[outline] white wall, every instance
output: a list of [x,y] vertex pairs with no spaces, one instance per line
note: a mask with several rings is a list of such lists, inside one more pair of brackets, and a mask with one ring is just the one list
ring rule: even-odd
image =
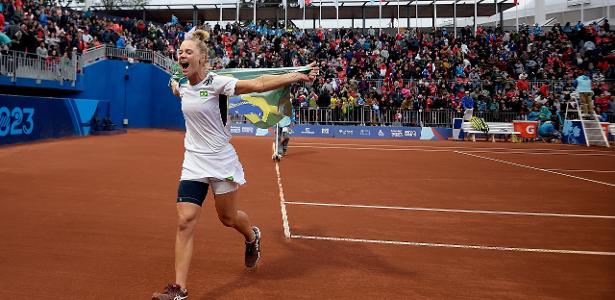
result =
[[[545,11],[547,20],[552,17],[556,17],[558,22],[563,23],[567,22],[576,23],[580,18],[581,5],[568,7],[568,0],[545,0]],[[584,0],[590,4],[584,5],[584,21],[589,21],[597,19],[601,17],[608,17],[607,6],[611,6],[611,13],[609,22],[615,21],[615,0]],[[528,18],[528,24],[533,24],[534,16],[535,4],[534,0],[519,0],[518,14],[520,19],[519,24],[524,23],[526,15]],[[515,26],[516,9],[513,7],[504,12],[505,25]],[[489,20],[494,21],[496,16],[492,16]]]

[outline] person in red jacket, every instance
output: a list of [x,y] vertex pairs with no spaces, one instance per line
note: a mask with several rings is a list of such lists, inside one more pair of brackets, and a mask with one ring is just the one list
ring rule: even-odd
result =
[[594,106],[597,107],[599,107],[601,111],[605,112],[608,111],[609,101],[611,97],[610,93],[607,91],[603,91],[601,95],[595,98],[594,102]]
[[547,97],[549,93],[548,88],[549,90],[549,86],[546,82],[542,84],[540,88],[540,92],[543,97],[543,98]]
[[519,76],[519,80],[518,80],[516,85],[518,90],[521,91],[528,91],[529,89],[529,83],[526,78],[527,78],[527,75],[525,74],[520,74]]

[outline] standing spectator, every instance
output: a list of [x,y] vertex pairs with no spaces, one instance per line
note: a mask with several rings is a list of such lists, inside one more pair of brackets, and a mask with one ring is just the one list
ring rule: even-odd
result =
[[128,40],[126,46],[126,48],[125,48],[128,52],[129,53],[133,53],[137,50],[136,49],[132,44],[132,41],[130,40]]
[[468,121],[472,118],[473,114],[474,106],[474,101],[472,97],[470,96],[469,91],[465,91],[465,94],[461,101],[462,105],[462,107],[464,110],[464,115],[463,119],[464,121]]
[[90,47],[90,43],[92,42],[93,38],[90,34],[88,30],[85,30],[83,33],[82,37],[82,41],[85,43],[86,49]]
[[68,74],[69,71],[71,67],[71,60],[70,60],[68,51],[67,51],[65,52],[64,52],[62,57],[60,60],[60,68],[62,76],[65,79],[69,79],[64,75]]
[[45,59],[48,57],[48,51],[46,47],[44,42],[41,42],[39,46],[39,47],[36,48],[36,53],[40,58]]
[[116,47],[121,49],[125,48],[126,44],[125,37],[122,33],[122,35],[120,35],[116,42]]

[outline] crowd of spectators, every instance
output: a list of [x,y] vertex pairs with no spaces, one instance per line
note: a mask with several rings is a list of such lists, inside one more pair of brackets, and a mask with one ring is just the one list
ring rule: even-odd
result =
[[[500,27],[490,29],[479,26],[475,35],[469,27],[461,30],[456,39],[444,29],[430,33],[411,31],[390,35],[377,35],[372,28],[365,34],[350,30],[318,30],[307,33],[299,31],[267,39],[254,37],[252,31],[212,35],[218,39],[212,45],[217,57],[230,61],[229,65],[241,67],[272,67],[304,64],[313,59],[319,62],[324,74],[312,87],[298,87],[295,93],[296,104],[305,107],[328,107],[340,110],[342,115],[358,107],[369,107],[374,110],[403,109],[430,111],[444,108],[461,111],[461,100],[466,95],[473,98],[476,112],[514,112],[532,119],[540,115],[541,108],[545,106],[554,113],[561,109],[574,89],[574,79],[583,74],[588,74],[594,83],[594,99],[599,110],[614,112],[615,106],[609,81],[615,79],[615,46],[608,22],[600,26],[596,25],[555,26],[545,32],[539,27],[524,27],[518,32],[506,32]],[[214,64],[220,67],[226,62]]]
[[[159,51],[169,56],[172,50],[168,37],[183,38],[174,31],[178,28],[170,25],[160,26],[132,18],[103,17],[95,14],[89,10],[85,12],[77,11],[55,4],[47,0],[0,0],[0,30],[10,39],[10,43],[1,46],[4,51],[11,50],[29,53],[53,60],[59,60],[64,55],[71,57],[74,48],[81,55],[87,49],[105,44],[133,51],[139,49],[147,49]],[[178,41],[171,41],[172,46],[177,45]]]
[[[300,66],[317,60],[323,75],[313,83],[293,87],[292,98],[296,106],[309,108],[324,107],[336,110],[338,116],[346,115],[359,108],[379,111],[403,109],[427,112],[440,109],[462,110],[462,97],[472,97],[475,112],[513,112],[531,119],[539,116],[545,107],[555,115],[570,98],[575,77],[588,73],[594,84],[594,99],[599,115],[615,112],[615,98],[611,94],[615,77],[615,33],[611,31],[607,20],[599,24],[558,24],[549,28],[522,25],[518,32],[504,30],[501,26],[490,28],[479,26],[475,33],[471,27],[461,28],[456,36],[445,29],[429,30],[405,30],[399,33],[379,34],[373,27],[366,30],[345,29],[283,30],[273,24],[245,25],[229,24],[225,26],[204,24],[199,27],[210,32],[210,63],[213,69],[232,67],[244,68]],[[146,49],[158,51],[171,58],[192,24],[173,20],[166,24],[155,24],[138,19],[105,17],[88,11],[80,12],[56,5],[46,0],[0,0],[0,32],[4,32],[11,42],[2,46],[2,50],[15,50],[57,61],[70,57],[74,48],[80,54],[89,48],[105,44],[132,51]]]

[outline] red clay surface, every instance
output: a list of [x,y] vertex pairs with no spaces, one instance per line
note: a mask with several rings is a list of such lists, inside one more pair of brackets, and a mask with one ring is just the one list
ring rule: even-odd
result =
[[[523,213],[552,213],[558,216],[489,214],[286,204],[291,234],[298,235],[394,241],[561,250],[615,252],[615,171],[615,151],[567,145],[376,140],[325,139],[293,138],[288,156],[279,163],[285,201],[408,208],[501,211]],[[0,148],[0,271],[0,287],[6,299],[145,299],[172,280],[176,190],[183,154],[183,132],[132,129],[127,135],[58,140]],[[190,299],[610,299],[615,295],[615,255],[565,254],[436,247],[284,238],[275,164],[271,160],[271,138],[237,137],[233,139],[249,183],[241,188],[241,206],[263,230],[263,262],[256,271],[244,270],[242,237],[218,222],[210,195],[207,199],[195,241],[195,253],[189,280]],[[598,183],[514,165],[505,162],[529,166],[599,181]],[[602,217],[575,217],[570,214]]]

